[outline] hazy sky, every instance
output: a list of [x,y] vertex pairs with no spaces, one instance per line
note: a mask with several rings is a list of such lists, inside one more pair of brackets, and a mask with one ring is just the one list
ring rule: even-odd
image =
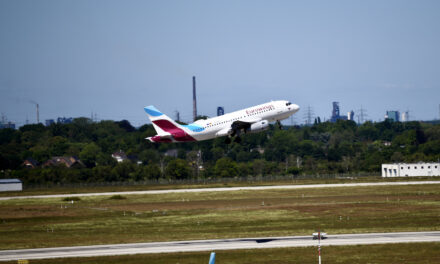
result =
[[173,118],[177,109],[185,122],[192,119],[192,75],[197,76],[198,114],[215,115],[217,106],[224,106],[227,112],[273,100],[287,99],[303,107],[296,117],[296,122],[303,123],[306,106],[311,106],[315,114],[326,120],[331,115],[332,101],[340,101],[341,113],[364,108],[373,121],[382,120],[386,110],[410,110],[410,118],[429,119],[439,118],[440,89],[440,1],[411,0],[345,1],[167,1],[126,1],[0,0],[0,112],[21,126],[27,117],[31,123],[36,121],[34,101],[40,104],[40,120],[64,116],[68,117],[91,116],[92,112],[97,114],[98,119],[127,120],[138,126],[148,121],[142,107],[152,104]]

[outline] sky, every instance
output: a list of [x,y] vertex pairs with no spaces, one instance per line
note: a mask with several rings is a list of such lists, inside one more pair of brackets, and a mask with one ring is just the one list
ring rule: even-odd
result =
[[91,117],[92,113],[100,120],[129,120],[135,127],[149,122],[142,107],[152,105],[173,118],[178,110],[182,120],[189,122],[192,118],[192,75],[197,77],[198,115],[216,116],[216,106],[222,106],[228,112],[275,100],[288,100],[299,105],[301,109],[290,122],[303,123],[308,107],[323,120],[330,119],[333,101],[339,102],[342,115],[353,109],[356,121],[360,108],[364,109],[368,120],[382,121],[387,110],[409,111],[411,120],[430,120],[440,118],[440,1],[415,0],[325,1],[257,1],[205,1],[183,1],[161,0],[156,1],[62,0],[0,0],[0,113],[19,126],[26,123],[36,123],[35,102],[40,105],[40,122],[59,117]]

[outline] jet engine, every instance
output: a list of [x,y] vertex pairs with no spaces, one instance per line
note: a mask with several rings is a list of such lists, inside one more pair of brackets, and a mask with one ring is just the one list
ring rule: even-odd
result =
[[254,133],[266,130],[269,128],[269,122],[266,120],[261,120],[261,121],[254,123],[248,128],[246,132],[249,133]]

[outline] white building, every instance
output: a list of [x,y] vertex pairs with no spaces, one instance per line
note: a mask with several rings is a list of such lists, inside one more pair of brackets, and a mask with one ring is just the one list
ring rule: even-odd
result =
[[434,163],[425,163],[419,162],[421,163],[404,163],[386,164],[382,164],[382,177],[404,177],[425,176],[440,176],[440,162]]
[[409,120],[408,121],[409,117],[409,113],[407,110],[406,112],[402,112],[401,115],[401,121],[404,122],[408,122]]
[[7,191],[22,191],[22,182],[18,179],[0,179],[0,192]]

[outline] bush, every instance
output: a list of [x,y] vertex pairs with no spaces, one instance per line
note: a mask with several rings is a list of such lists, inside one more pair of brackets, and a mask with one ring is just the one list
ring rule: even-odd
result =
[[66,197],[61,200],[63,201],[68,201],[66,202],[74,201],[78,201],[82,200],[78,197]]
[[124,196],[120,195],[114,195],[109,198],[111,200],[121,200],[128,199]]

